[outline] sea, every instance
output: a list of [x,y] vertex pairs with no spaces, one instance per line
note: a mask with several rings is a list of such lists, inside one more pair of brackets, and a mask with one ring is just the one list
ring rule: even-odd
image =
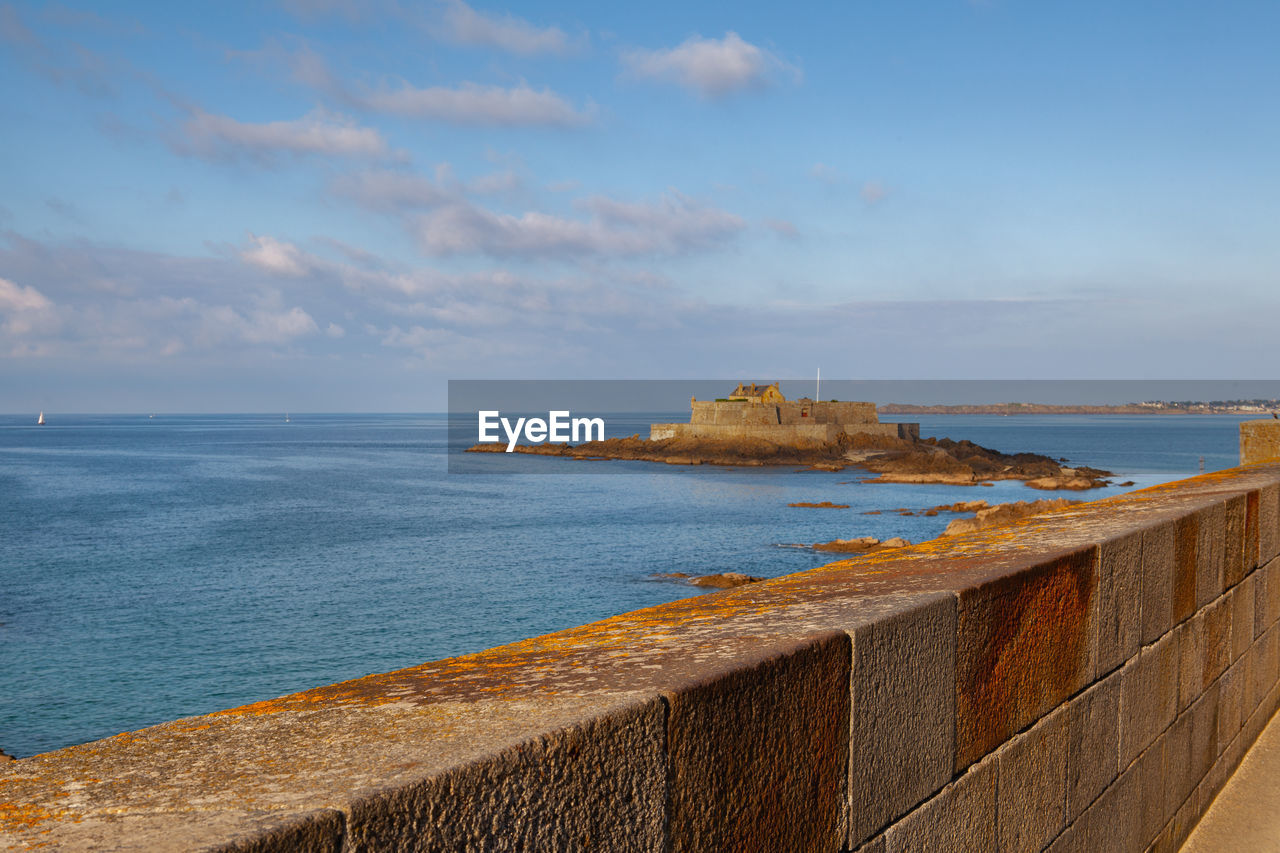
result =
[[[931,506],[975,499],[997,502],[1052,497],[1011,481],[984,487],[873,484],[857,469],[826,473],[789,467],[743,468],[525,457],[526,473],[449,473],[446,414],[292,414],[256,415],[48,415],[39,428],[33,416],[0,416],[0,750],[22,757],[170,720],[479,650],[706,591],[655,574],[740,572],[774,578],[835,560],[803,545],[854,536],[934,538],[954,515],[921,516]],[[1071,497],[1096,498],[1237,465],[1239,416],[948,416],[919,416],[922,435],[966,439],[1007,452],[1032,451],[1113,472],[1118,485]],[[687,411],[609,416],[607,436],[645,434],[649,423],[687,419]],[[800,501],[848,504],[850,509],[790,508]]]

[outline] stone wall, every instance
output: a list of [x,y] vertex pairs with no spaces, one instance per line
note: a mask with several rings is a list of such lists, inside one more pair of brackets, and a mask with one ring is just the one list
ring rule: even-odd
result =
[[815,423],[786,425],[712,424],[675,424],[652,424],[650,430],[650,440],[657,440],[676,437],[722,440],[762,439],[785,445],[797,445],[835,441],[843,431],[897,437],[911,437],[911,428],[916,428],[918,436],[918,424],[866,424],[854,426]]
[[717,425],[814,424],[873,425],[879,422],[874,402],[840,402],[834,401],[805,403],[790,401],[777,404],[754,404],[741,402],[692,401],[690,423]]
[[1242,464],[1280,458],[1280,420],[1274,419],[1241,422],[1240,427],[1240,456]]
[[275,850],[566,850],[1163,851],[1176,849],[1280,702],[1280,463],[1237,468],[960,536],[864,555],[807,572],[639,611],[468,656],[431,662],[12,762],[0,768],[0,848]]

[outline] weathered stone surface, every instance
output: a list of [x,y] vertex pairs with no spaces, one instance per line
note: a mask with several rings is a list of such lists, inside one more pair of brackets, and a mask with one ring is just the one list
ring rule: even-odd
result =
[[1224,589],[1226,540],[1228,524],[1226,503],[1219,503],[1198,512],[1199,523],[1197,531],[1196,608],[1202,607],[1220,596]]
[[997,751],[998,775],[998,850],[1018,853],[1040,850],[1060,832],[1065,824],[1064,804],[1066,796],[1068,745],[1068,705],[1048,714],[1030,729],[1012,739]]
[[1273,419],[1258,419],[1240,422],[1239,445],[1240,460],[1242,465],[1274,459],[1280,456],[1280,424]]
[[951,595],[939,595],[853,630],[852,697],[849,742],[849,846],[855,846],[944,786],[952,778],[954,768],[956,599]]
[[956,768],[966,767],[1058,705],[1088,682],[1095,665],[1096,637],[1093,622],[1096,587],[1096,548],[1084,548],[1014,575],[1002,577],[959,592],[957,656]]
[[1260,552],[1260,506],[1261,490],[1255,489],[1248,492],[1246,496],[1246,508],[1243,553],[1243,574],[1247,575],[1259,564]]
[[1141,625],[1142,531],[1137,531],[1127,536],[1102,543],[1099,548],[1097,621],[1098,645],[1096,670],[1097,676],[1109,673],[1137,653],[1141,643]]
[[[1242,494],[1228,498],[1225,505],[1225,522],[1223,582],[1223,588],[1228,589],[1239,583],[1252,565],[1246,566],[1246,528],[1248,524],[1248,495]],[[1256,524],[1255,526],[1255,545],[1256,543]]]
[[1193,790],[1198,780],[1192,773],[1192,713],[1188,710],[1180,714],[1165,734],[1165,810],[1167,814],[1175,815]]
[[996,762],[993,756],[974,765],[958,779],[889,828],[885,833],[886,853],[916,853],[921,850],[937,853],[961,853],[997,849],[996,820]]
[[347,842],[349,849],[423,851],[452,849],[521,850],[597,849],[647,851],[661,849],[665,783],[661,750],[665,717],[662,703],[654,701],[613,717],[551,733],[507,750],[486,761],[474,763],[418,782],[363,794],[348,807]]
[[1126,766],[1144,750],[1173,722],[1177,709],[1177,644],[1175,634],[1169,633],[1154,645],[1144,647],[1137,658],[1121,669],[1120,738],[1121,765]]
[[1252,712],[1253,708],[1264,707],[1263,701],[1277,683],[1277,672],[1280,667],[1280,625],[1274,625],[1257,639],[1246,658],[1249,681],[1245,691],[1246,709]]
[[[0,828],[0,846],[24,846],[39,840],[61,848],[188,850],[233,845],[233,849],[294,849],[340,842],[354,826],[335,816],[377,792],[420,791],[425,781],[457,767],[455,781],[486,779],[495,766],[509,769],[540,750],[561,768],[552,785],[530,788],[521,817],[550,824],[613,826],[614,836],[661,841],[665,770],[662,754],[664,706],[658,697],[557,700],[418,705],[411,698],[351,694],[348,700],[316,704],[293,696],[204,717],[190,718],[17,762],[1,783],[7,796],[24,804],[30,819],[25,826],[7,821]],[[585,765],[564,754],[575,740],[598,745],[608,756],[593,766],[594,747],[586,749]],[[478,822],[502,817],[482,814],[488,802],[455,804]],[[425,813],[376,813],[389,820],[420,821]],[[413,807],[438,807],[425,794],[412,801]],[[629,796],[616,802],[604,799],[621,786]],[[76,820],[62,820],[58,809],[75,808]],[[40,781],[59,779],[57,788]]]
[[1259,636],[1280,619],[1280,560],[1272,560],[1254,573],[1255,606],[1255,636]]
[[1193,788],[1175,814],[1170,823],[1171,830],[1169,840],[1173,850],[1179,849],[1189,835],[1202,814],[1202,809],[1197,796],[1198,788]]
[[1201,628],[1203,652],[1203,663],[1201,689],[1205,689],[1223,673],[1232,660],[1233,645],[1231,631],[1231,620],[1232,612],[1227,599],[1224,595],[1207,606],[1195,617],[1203,623]]
[[667,693],[668,803],[669,850],[740,850],[758,847],[766,838],[775,849],[834,850],[840,848],[840,818],[845,796],[848,748],[850,639],[842,633],[804,642],[764,660],[746,661],[737,669]]
[[1142,537],[1142,571],[1140,591],[1141,597],[1141,641],[1145,646],[1153,643],[1169,631],[1172,624],[1175,527],[1174,523],[1163,523],[1158,526],[1144,531]]
[[260,825],[247,837],[232,840],[218,849],[218,853],[289,853],[300,850],[335,853],[340,853],[344,845],[346,817],[342,812],[331,810],[321,810],[279,826]]
[[1178,711],[1184,711],[1203,691],[1204,652],[1204,621],[1198,615],[1180,624],[1173,632],[1178,647]]
[[1191,617],[1197,608],[1197,593],[1201,562],[1199,554],[1201,517],[1200,512],[1193,512],[1177,520],[1174,525],[1173,572],[1173,584],[1171,608],[1172,623],[1176,625]]
[[1142,851],[1147,844],[1141,836],[1141,791],[1136,767],[1132,767],[1111,785],[1076,819],[1069,824],[1066,829],[1048,848],[1049,853],[1096,853],[1100,851]]
[[1259,501],[1259,564],[1265,564],[1280,555],[1280,484],[1272,483],[1261,487]]
[[862,845],[856,848],[855,853],[886,853],[886,842],[884,834],[880,834]]
[[1129,768],[1134,775],[1138,792],[1138,808],[1137,831],[1141,844],[1149,844],[1154,840],[1171,815],[1166,809],[1165,794],[1165,739],[1163,736],[1145,750]]
[[1229,600],[1232,612],[1232,658],[1235,662],[1246,652],[1255,636],[1255,618],[1254,614],[1255,598],[1254,584],[1256,578],[1251,574],[1242,580],[1229,594]]
[[[1094,685],[1068,704],[1067,781],[1067,822],[1072,821],[1110,785],[1117,775],[1119,752],[1119,713],[1121,672],[1117,671],[1105,680]],[[1004,783],[1002,774],[1001,785],[1002,792]]]
[[1191,765],[1186,769],[1192,777],[1192,784],[1197,784],[1209,771],[1218,755],[1219,693],[1219,685],[1216,683],[1209,687],[1190,710],[1192,719],[1191,742]]
[[1258,707],[1265,694],[1265,679],[1260,673],[1260,661],[1263,639],[1260,637],[1255,640],[1238,665],[1242,667],[1243,682],[1242,687],[1242,714],[1246,721],[1250,718]]
[[1218,682],[1219,703],[1218,724],[1218,741],[1220,745],[1229,744],[1240,731],[1243,720],[1243,679],[1244,667],[1238,661],[1225,671]]

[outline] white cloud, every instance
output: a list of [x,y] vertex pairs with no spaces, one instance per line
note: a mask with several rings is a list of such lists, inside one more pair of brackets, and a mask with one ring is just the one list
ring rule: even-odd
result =
[[352,118],[317,110],[297,120],[250,123],[197,110],[181,125],[181,139],[176,146],[180,152],[212,159],[233,159],[240,156],[269,159],[279,154],[383,158],[388,156],[388,146],[378,130],[359,126]]
[[4,278],[0,278],[0,310],[7,312],[20,312],[45,310],[53,304],[42,294],[34,288],[29,286],[20,286]]
[[465,202],[446,205],[427,213],[418,220],[418,237],[425,250],[432,255],[483,254],[498,256],[565,256],[671,254],[704,248],[727,241],[746,226],[739,216],[694,201],[677,193],[667,194],[656,204],[622,202],[604,197],[592,197],[578,205],[592,214],[589,220],[572,219],[532,210],[519,216],[496,212]]
[[339,339],[344,337],[346,333],[345,329],[340,325],[330,322],[325,330],[325,334],[330,338]]
[[483,126],[555,126],[568,127],[584,125],[591,120],[591,110],[580,111],[547,87],[537,91],[523,82],[511,88],[465,82],[454,88],[440,86],[420,88],[405,83],[395,89],[385,89],[349,95],[363,108],[376,112],[443,121],[456,124]]
[[563,31],[555,26],[539,27],[519,18],[509,15],[500,16],[479,12],[462,0],[445,0],[439,24],[432,28],[440,38],[457,44],[492,47],[522,56],[541,54],[564,54],[570,49],[569,39]]
[[[51,332],[57,328],[59,321],[54,304],[36,288],[29,286],[21,286],[4,278],[0,278],[0,329],[7,338],[16,339]],[[29,350],[24,346],[12,351],[15,355]]]
[[860,196],[867,204],[872,205],[877,204],[886,198],[888,194],[888,190],[881,184],[875,181],[869,181],[864,183],[860,190]]
[[337,194],[355,201],[365,207],[375,210],[387,211],[434,207],[454,201],[456,196],[423,176],[411,173],[377,170],[338,177],[330,187]]
[[634,49],[623,52],[621,59],[626,70],[634,76],[673,83],[695,91],[706,97],[720,97],[736,91],[766,86],[774,72],[785,71],[798,78],[798,71],[768,51],[743,40],[736,32],[728,31],[723,39],[705,38],[694,36],[674,48],[649,50]]
[[281,241],[266,235],[260,236],[249,233],[250,246],[240,252],[240,256],[244,261],[265,271],[278,275],[289,277],[299,277],[307,273],[312,265],[306,255],[293,244]]

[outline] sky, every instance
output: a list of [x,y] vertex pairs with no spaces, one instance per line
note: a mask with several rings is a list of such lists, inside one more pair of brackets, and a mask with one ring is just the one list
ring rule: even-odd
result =
[[441,411],[448,379],[793,378],[821,373],[834,379],[1275,379],[1280,177],[1279,3],[938,0],[907,3],[561,2],[278,0],[255,3],[0,3],[0,412]]

